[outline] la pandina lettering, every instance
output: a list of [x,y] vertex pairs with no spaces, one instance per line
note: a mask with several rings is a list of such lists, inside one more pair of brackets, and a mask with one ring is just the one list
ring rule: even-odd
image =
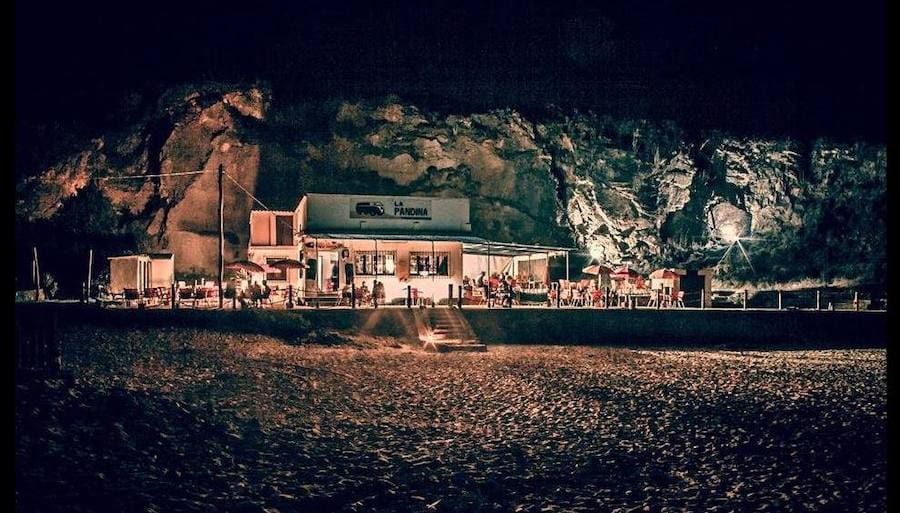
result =
[[427,207],[407,207],[400,205],[402,206],[395,206],[394,211],[394,216],[407,217],[428,217],[429,215]]

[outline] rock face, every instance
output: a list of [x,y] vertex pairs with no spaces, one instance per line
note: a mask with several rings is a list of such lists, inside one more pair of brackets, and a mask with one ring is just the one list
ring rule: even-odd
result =
[[[136,116],[133,123],[100,135],[78,152],[30,175],[18,183],[17,214],[20,219],[48,219],[93,178],[127,223],[140,223],[153,248],[175,250],[179,269],[213,269],[216,252],[216,173],[174,175],[224,166],[226,173],[226,258],[240,258],[247,250],[249,209],[257,208],[251,194],[271,208],[292,209],[305,191],[421,194],[471,197],[474,234],[498,240],[577,246],[603,252],[606,262],[626,262],[643,269],[714,256],[729,236],[768,238],[802,229],[808,204],[826,196],[829,185],[858,172],[883,185],[886,168],[885,148],[862,145],[842,146],[821,141],[805,146],[796,141],[741,138],[714,133],[692,141],[674,124],[612,119],[584,113],[554,113],[533,121],[510,109],[467,115],[438,115],[391,98],[369,102],[332,101],[323,104],[277,105],[265,87],[231,87],[215,84],[172,89]],[[171,177],[128,180],[102,179],[160,173]]]

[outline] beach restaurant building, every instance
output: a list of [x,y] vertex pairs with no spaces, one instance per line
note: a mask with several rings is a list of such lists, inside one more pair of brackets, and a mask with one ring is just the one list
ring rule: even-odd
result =
[[304,196],[293,211],[253,210],[250,215],[250,239],[247,258],[255,263],[270,265],[281,259],[296,259],[307,264],[303,269],[270,269],[265,278],[271,287],[286,287],[291,284],[303,297],[337,294],[352,282],[358,288],[364,284],[371,291],[374,279],[383,284],[386,303],[399,303],[406,299],[409,287],[420,296],[437,301],[447,297],[451,284],[456,295],[465,275],[473,280],[483,271],[487,275],[504,272],[513,275],[525,290],[546,291],[549,281],[549,262],[552,257],[565,256],[571,248],[555,247],[492,241],[471,235],[469,199],[461,198],[328,194],[309,193]]

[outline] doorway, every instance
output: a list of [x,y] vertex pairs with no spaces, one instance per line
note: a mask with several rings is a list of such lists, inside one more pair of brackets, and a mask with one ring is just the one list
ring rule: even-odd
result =
[[336,292],[339,286],[339,253],[336,251],[319,251],[317,264],[316,283],[319,290],[327,293]]

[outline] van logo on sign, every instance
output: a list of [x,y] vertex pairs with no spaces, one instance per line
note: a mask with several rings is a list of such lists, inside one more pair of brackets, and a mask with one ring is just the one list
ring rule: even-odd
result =
[[364,216],[383,216],[385,212],[382,202],[358,202],[355,207],[355,211],[357,215]]
[[390,201],[379,201],[373,198],[357,197],[351,202],[350,218],[369,218],[374,217],[392,219],[418,219],[431,220],[431,200],[405,199],[398,199]]

